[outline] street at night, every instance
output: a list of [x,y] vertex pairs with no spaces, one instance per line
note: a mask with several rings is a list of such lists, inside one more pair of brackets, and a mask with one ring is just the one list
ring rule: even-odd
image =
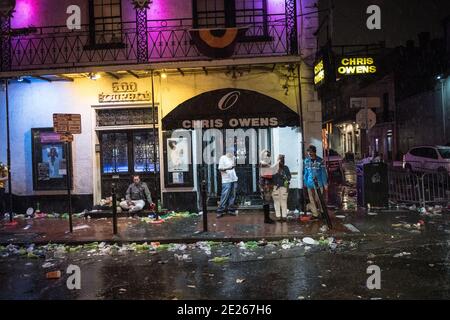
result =
[[[179,318],[248,316],[278,318],[282,309],[326,302],[380,303],[410,300],[450,300],[450,1],[444,0],[125,0],[0,0],[0,301],[55,301],[76,303],[138,300]],[[336,308],[318,308],[319,314]]]

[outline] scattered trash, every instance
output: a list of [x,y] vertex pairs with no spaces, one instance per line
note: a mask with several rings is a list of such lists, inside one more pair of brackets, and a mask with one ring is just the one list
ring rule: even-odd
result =
[[300,296],[299,295],[298,300],[305,300],[305,297],[304,296]]
[[213,259],[209,260],[209,261],[220,264],[220,263],[224,263],[229,262],[229,257],[214,257]]
[[311,216],[305,215],[301,215],[300,217],[300,221],[303,222],[307,222],[311,220]]
[[27,230],[31,228],[31,225],[28,225],[24,227],[23,230]]
[[187,254],[183,254],[181,255],[175,254],[174,257],[179,261],[192,261],[191,257],[189,257],[191,256]]
[[400,252],[402,253],[395,254],[393,257],[395,258],[407,256],[411,255],[411,253],[407,252]]
[[245,279],[236,279],[236,283],[239,284],[245,282]]
[[184,244],[175,244],[171,246],[170,245],[169,251],[182,251],[186,250],[187,246]]
[[43,268],[49,268],[54,266],[54,264],[50,262],[47,262],[43,264],[42,267]]
[[329,230],[327,226],[325,225],[324,225],[318,230],[323,233],[328,231]]
[[350,224],[344,224],[344,228],[345,227],[352,232],[359,233],[360,233],[360,229],[359,231],[354,225]]
[[87,225],[81,225],[73,227],[74,232],[75,231],[80,230],[87,229],[91,228]]
[[61,271],[54,271],[46,273],[46,278],[49,279],[59,279],[61,276]]
[[335,217],[339,219],[344,219],[347,217],[344,215],[336,215]]
[[314,245],[318,243],[313,239],[309,237],[306,237],[302,239],[303,243],[310,245]]

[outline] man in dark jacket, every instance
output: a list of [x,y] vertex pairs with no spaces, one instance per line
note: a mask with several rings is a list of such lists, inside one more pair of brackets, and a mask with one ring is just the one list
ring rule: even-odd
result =
[[145,204],[145,199],[151,206],[152,202],[151,194],[147,185],[145,182],[141,182],[139,175],[135,175],[133,178],[133,182],[128,188],[126,192],[126,199],[120,203],[121,208],[125,210],[129,210],[129,212],[135,212],[140,211],[144,208]]

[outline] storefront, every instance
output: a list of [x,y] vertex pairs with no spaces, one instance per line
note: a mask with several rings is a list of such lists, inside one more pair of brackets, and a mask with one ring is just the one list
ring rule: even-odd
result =
[[[226,74],[226,69],[207,72],[200,68],[191,72],[164,71],[169,76],[161,76],[163,71],[151,72],[141,70],[110,73],[63,75],[71,81],[46,81],[35,79],[28,81],[10,81],[9,88],[11,134],[11,151],[14,161],[11,166],[14,203],[17,211],[22,212],[31,207],[54,211],[64,210],[66,203],[66,147],[53,132],[53,117],[55,113],[81,114],[82,133],[75,136],[70,151],[71,159],[68,164],[72,170],[72,189],[75,211],[89,209],[111,195],[112,184],[116,187],[119,197],[123,197],[133,175],[137,174],[149,185],[154,199],[161,199],[163,206],[171,210],[199,211],[200,206],[200,183],[206,179],[210,209],[214,210],[221,190],[220,174],[217,169],[217,161],[230,143],[234,148],[239,179],[238,204],[243,208],[260,208],[258,161],[260,150],[271,149],[273,162],[279,154],[284,154],[292,174],[291,189],[289,199],[290,209],[299,208],[302,183],[302,148],[303,138],[300,124],[298,82],[294,80],[286,91],[285,82],[281,76],[264,68],[235,78]],[[0,119],[4,123],[6,116],[2,109]]]
[[[301,186],[301,150],[302,136],[300,131],[298,114],[279,101],[256,91],[236,88],[228,88],[206,92],[183,102],[162,119],[164,155],[164,179],[165,197],[178,204],[186,200],[186,192],[177,192],[177,187],[192,188],[191,199],[200,199],[199,183],[204,180],[207,184],[208,204],[211,209],[215,208],[220,197],[221,188],[220,173],[217,168],[221,156],[228,150],[232,149],[236,158],[236,170],[239,180],[237,194],[237,205],[241,208],[259,208],[262,204],[258,186],[259,176],[259,154],[266,149],[272,151],[272,162],[276,162],[276,157],[280,154],[286,155],[286,163],[292,172],[290,199],[290,208],[299,209],[299,190]],[[177,168],[172,164],[178,162],[179,154],[184,156]],[[183,149],[176,153],[180,145]]]

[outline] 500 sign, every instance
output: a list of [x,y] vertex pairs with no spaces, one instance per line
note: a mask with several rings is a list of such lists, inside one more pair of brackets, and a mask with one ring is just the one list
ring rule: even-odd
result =
[[133,92],[137,92],[138,88],[137,83],[135,82],[114,82],[112,85],[112,89],[114,93]]

